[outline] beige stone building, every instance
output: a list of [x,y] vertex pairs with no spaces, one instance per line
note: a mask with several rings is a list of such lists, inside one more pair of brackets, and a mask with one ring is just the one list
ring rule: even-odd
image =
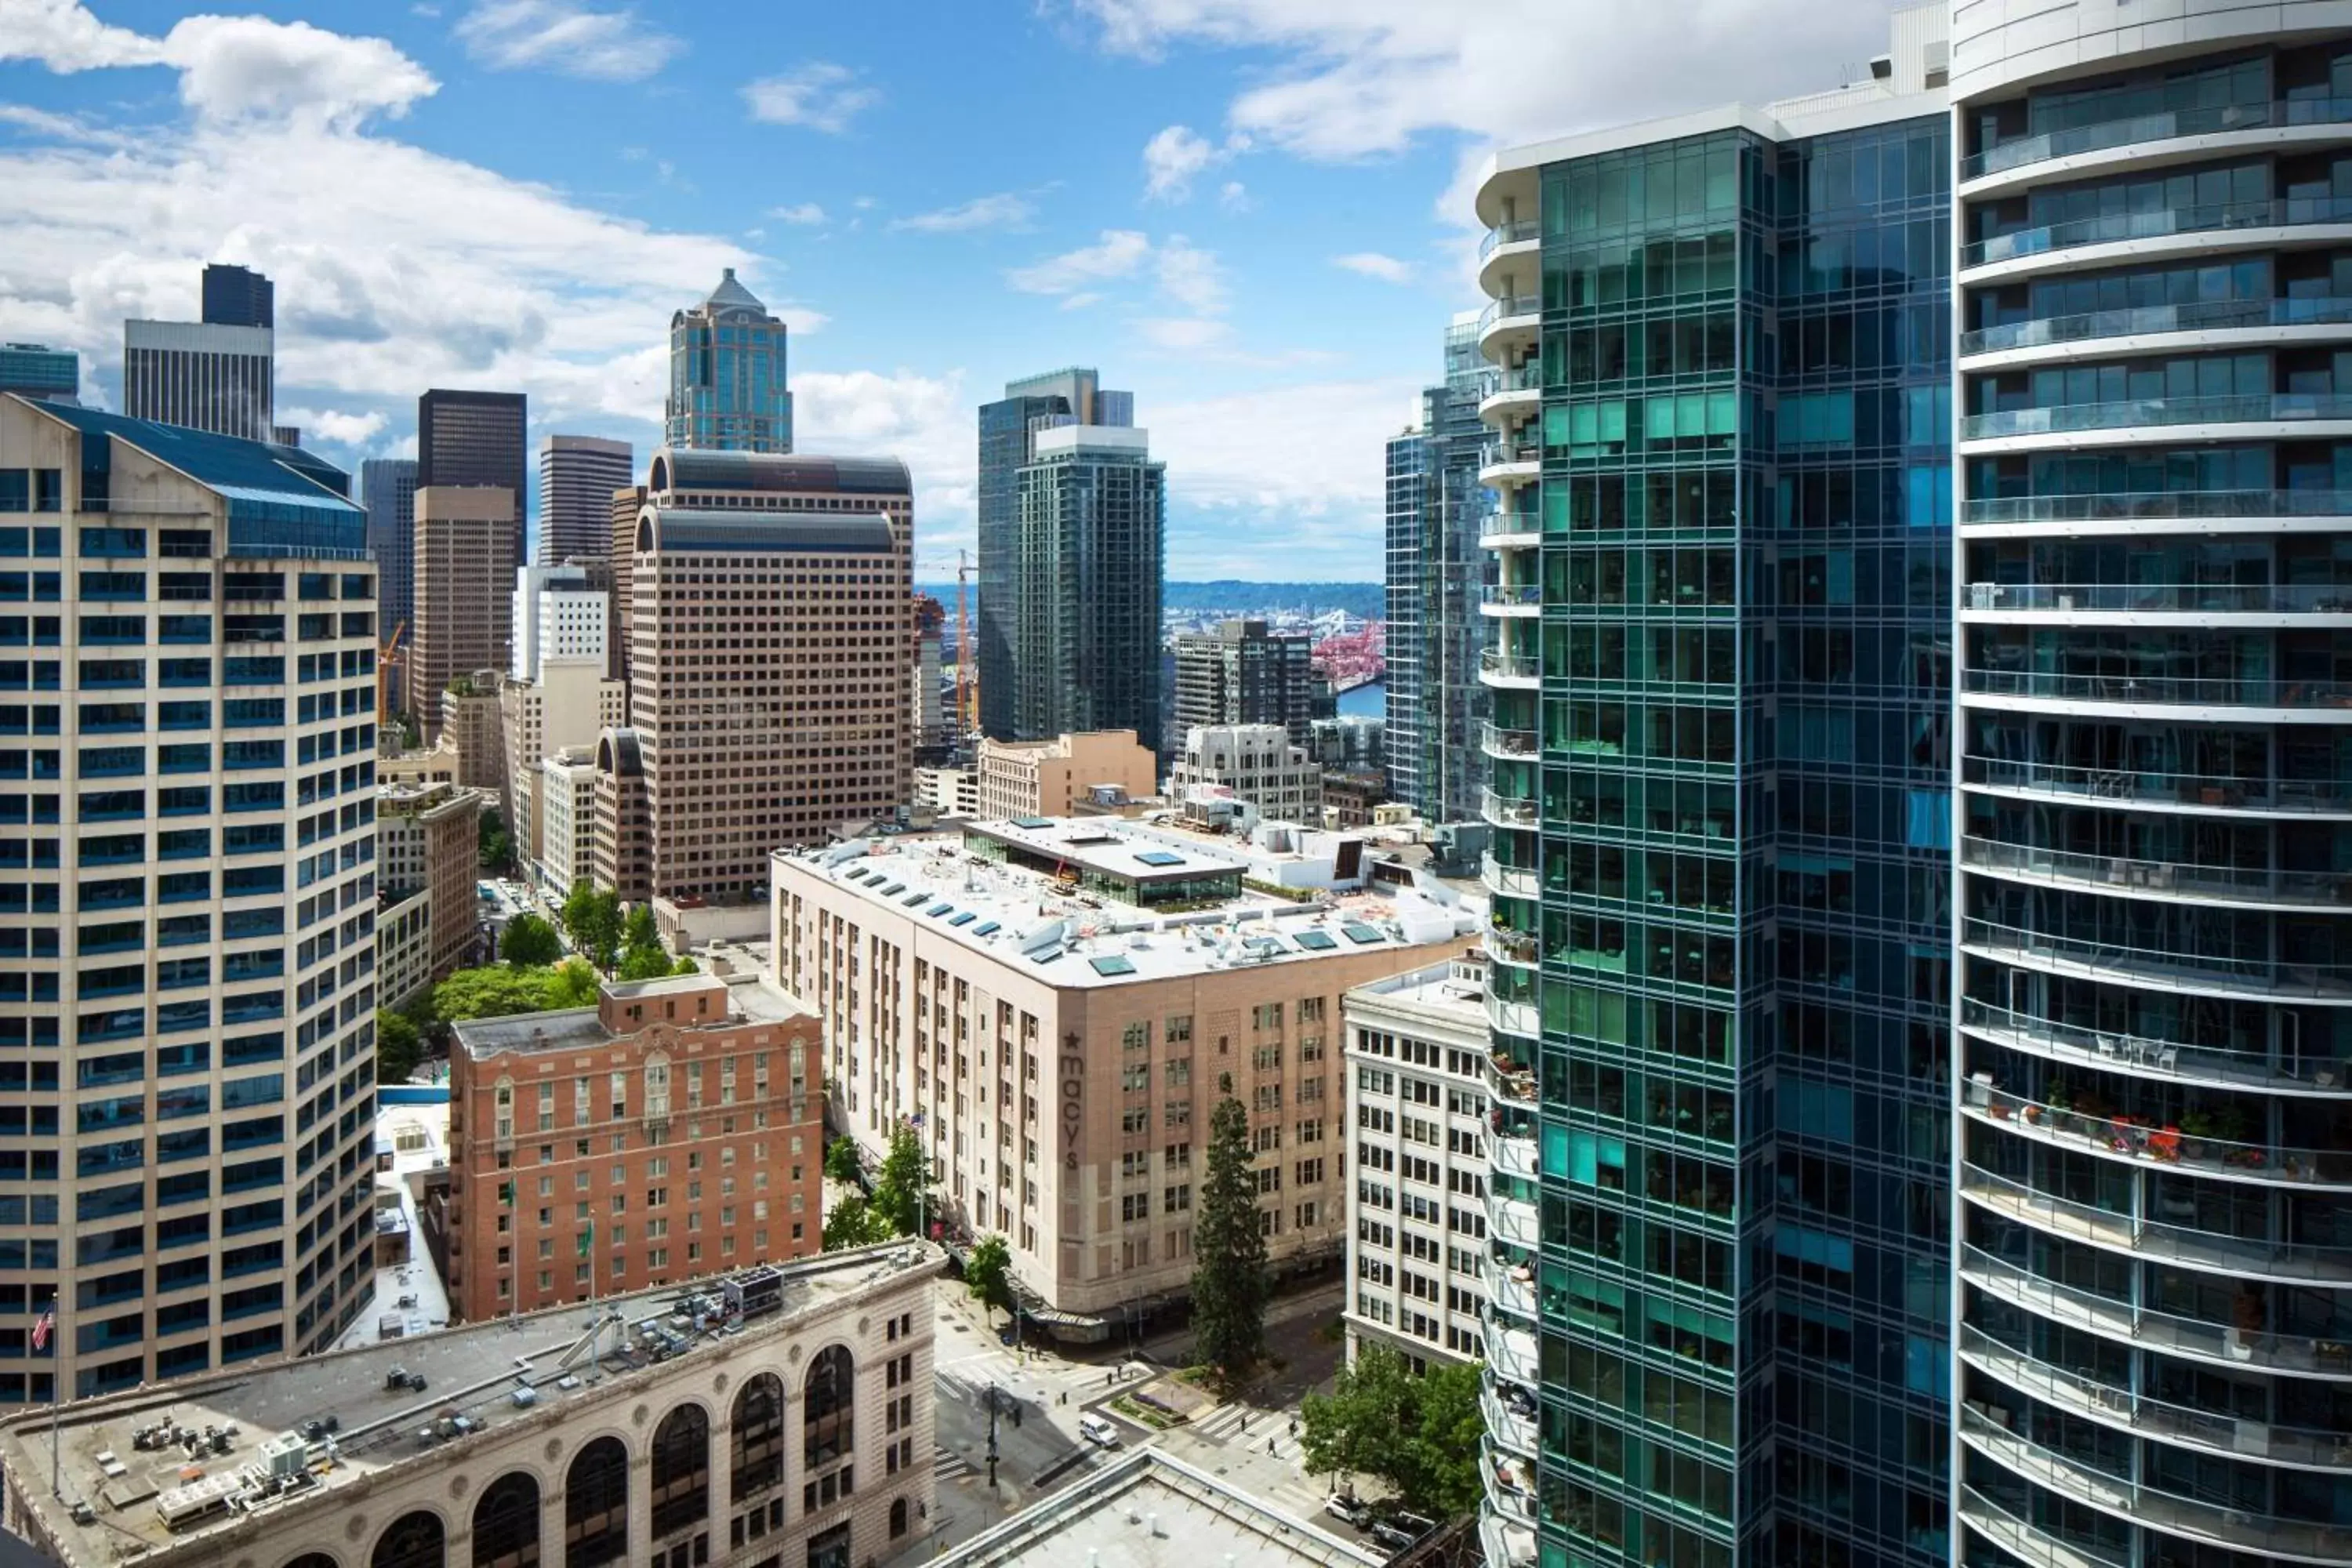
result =
[[[593,1314],[574,1306],[293,1360],[261,1362],[66,1406],[56,1434],[58,1497],[52,1497],[52,1412],[26,1408],[0,1425],[7,1530],[67,1564],[136,1562],[156,1568],[460,1568],[466,1564],[717,1564],[726,1568],[853,1568],[893,1557],[922,1539],[934,1507],[933,1298],[940,1252],[910,1240],[709,1279],[690,1293],[675,1287],[602,1299]],[[179,1442],[142,1442],[158,1424],[198,1434],[196,1459]]]
[[426,486],[415,491],[414,535],[414,617],[404,670],[411,713],[428,740],[438,733],[443,719],[438,695],[457,679],[481,669],[504,670],[509,663],[512,629],[511,588],[515,574],[516,498],[503,487]]
[[1133,799],[1151,795],[1158,788],[1154,755],[1131,729],[1061,734],[1051,740],[1019,742],[982,739],[976,752],[979,814],[986,817],[1065,816],[1097,786],[1116,787]]
[[579,880],[594,879],[595,746],[566,747],[544,759],[540,767],[537,815],[541,850],[531,868],[534,882],[543,895],[558,905]]
[[441,725],[438,743],[453,749],[457,758],[457,784],[484,792],[492,803],[503,810],[508,775],[508,758],[497,671],[486,668],[460,675],[440,693]]
[[379,892],[374,936],[375,943],[378,1005],[395,1009],[427,988],[433,981],[434,933],[432,923],[432,896],[429,888],[419,887],[396,892]]
[[[1348,1171],[1339,997],[1352,985],[1435,962],[1469,946],[1484,918],[1473,901],[1403,866],[1377,861],[1360,838],[1324,834],[1270,834],[1263,844],[1195,836],[1115,817],[975,822],[958,833],[867,838],[774,858],[773,960],[780,984],[824,1016],[834,1123],[877,1155],[898,1121],[919,1116],[940,1183],[942,1220],[964,1233],[1005,1235],[1019,1282],[1053,1332],[1081,1341],[1108,1334],[1126,1309],[1171,1302],[1189,1289],[1192,1211],[1212,1110],[1229,1094],[1248,1108],[1271,1258],[1284,1270],[1329,1262],[1341,1247]],[[1284,898],[1245,889],[1245,881],[1290,892]]]
[[629,558],[630,721],[642,766],[651,895],[684,905],[764,903],[769,854],[779,846],[822,842],[845,826],[884,819],[907,802],[911,763],[911,488],[905,466],[894,460],[667,448],[655,454]]
[[518,858],[528,872],[547,856],[544,762],[572,747],[593,747],[601,731],[625,722],[626,685],[604,675],[602,657],[593,660],[550,658],[542,660],[535,679],[509,678],[499,683],[499,693],[507,782],[504,805]]
[[378,785],[376,804],[378,885],[386,894],[400,898],[420,889],[429,894],[431,935],[428,945],[430,978],[438,978],[461,966],[474,952],[477,931],[475,884],[478,874],[478,814],[484,796],[447,783],[422,785]]
[[1304,749],[1291,743],[1286,729],[1277,723],[1193,727],[1184,733],[1184,749],[1171,769],[1170,793],[1174,800],[1191,809],[1195,803],[1227,798],[1244,809],[1242,817],[1293,823],[1318,824],[1321,821],[1322,773],[1318,763]]

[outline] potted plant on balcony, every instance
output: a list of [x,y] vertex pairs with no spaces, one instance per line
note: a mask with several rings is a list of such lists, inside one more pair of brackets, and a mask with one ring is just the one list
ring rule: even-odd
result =
[[2045,1092],[2048,1110],[2052,1113],[2052,1124],[2056,1131],[2077,1134],[2081,1130],[2078,1118],[2074,1115],[2075,1100],[2074,1091],[2067,1076],[2063,1072],[2053,1076]]
[[2185,1152],[2189,1159],[2201,1160],[2211,1157],[2207,1142],[2214,1136],[2214,1118],[2203,1109],[2192,1108],[2183,1113],[2179,1123],[2180,1131],[2186,1140]]

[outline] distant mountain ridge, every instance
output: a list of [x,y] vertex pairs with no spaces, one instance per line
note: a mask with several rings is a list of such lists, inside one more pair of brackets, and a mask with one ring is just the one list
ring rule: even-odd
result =
[[[1225,580],[1182,582],[1171,580],[1163,585],[1163,606],[1168,612],[1196,614],[1221,610],[1251,612],[1283,609],[1319,613],[1339,608],[1360,617],[1373,619],[1384,616],[1384,588],[1381,584],[1356,582],[1285,583]],[[953,615],[958,587],[952,581],[942,584],[917,584],[916,591],[937,598]],[[975,584],[971,599],[976,608],[979,592]]]

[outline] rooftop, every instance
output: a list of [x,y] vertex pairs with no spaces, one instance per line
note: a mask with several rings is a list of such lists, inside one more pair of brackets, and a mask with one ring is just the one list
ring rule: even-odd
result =
[[[21,1507],[68,1563],[99,1565],[233,1531],[247,1513],[310,1507],[388,1469],[462,1464],[471,1429],[519,1422],[560,1425],[610,1382],[625,1388],[652,1377],[673,1379],[676,1372],[649,1372],[656,1360],[717,1358],[740,1341],[794,1331],[810,1315],[845,1304],[869,1289],[937,1269],[940,1254],[921,1242],[905,1241],[774,1266],[782,1288],[780,1310],[729,1321],[716,1300],[717,1282],[656,1289],[576,1306],[298,1359],[259,1363],[65,1406],[58,1446],[63,1506],[50,1496],[51,1411],[26,1409],[0,1423],[0,1466]],[[174,1531],[163,1522],[161,1501],[183,1487],[219,1494],[227,1503]],[[159,1425],[194,1434],[194,1450],[178,1441],[141,1441]],[[394,1369],[424,1376],[423,1387],[389,1385]],[[293,1482],[267,1487],[273,1457]],[[226,1433],[225,1449],[205,1440],[213,1430]]]
[[1474,953],[1439,963],[1372,981],[1350,988],[1343,999],[1343,1007],[1353,1009],[1360,1003],[1378,1005],[1408,1014],[1420,1014],[1484,1034],[1487,1023],[1483,1003],[1486,985],[1485,955]]
[[[961,830],[854,839],[816,850],[779,850],[776,865],[832,882],[864,901],[929,928],[929,936],[971,949],[1001,964],[1034,964],[1059,987],[1118,984],[1370,950],[1439,946],[1475,932],[1485,915],[1448,889],[1386,885],[1375,879],[1360,839],[1278,828],[1270,837],[1277,846],[1307,840],[1307,848],[1262,847],[1229,837],[1191,834],[1171,826],[1096,816],[977,821]],[[1156,910],[1077,890],[1069,879],[984,857],[967,846],[967,837],[1024,845],[1032,858],[1050,856],[1074,872],[1089,866],[1114,868],[1118,877],[1212,875],[1290,889],[1291,898],[1237,884],[1230,896]],[[1145,854],[1171,857],[1173,866],[1140,863]],[[1355,861],[1345,879],[1336,869]]]
[[[597,1047],[627,1037],[606,1026],[596,1005],[461,1021],[451,1025],[454,1039],[478,1059],[501,1053],[579,1050]],[[718,984],[727,987],[728,1012],[722,1018],[675,1020],[681,1030],[789,1023],[801,1018],[814,1023],[815,1016],[803,1004],[759,973],[712,974],[696,973],[640,982],[603,984],[603,994],[619,1000],[698,994]]]
[[1384,1563],[1386,1559],[1277,1511],[1271,1506],[1156,1448],[1143,1448],[1048,1497],[936,1560],[937,1568],[1063,1568],[1081,1563],[1100,1568],[1287,1568],[1307,1563],[1345,1568]]

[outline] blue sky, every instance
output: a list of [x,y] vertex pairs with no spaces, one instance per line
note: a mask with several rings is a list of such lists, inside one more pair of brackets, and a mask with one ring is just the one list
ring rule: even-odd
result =
[[1171,576],[1378,578],[1382,440],[1410,419],[1450,311],[1475,304],[1467,182],[1495,143],[1828,84],[1885,45],[1881,0],[901,0],[900,5],[639,4],[547,0],[263,4],[229,16],[148,0],[0,0],[0,335],[79,348],[90,396],[114,396],[124,316],[194,317],[204,260],[255,264],[278,281],[280,417],[340,462],[412,450],[415,395],[429,384],[526,390],[536,436],[556,430],[655,439],[668,311],[700,297],[729,265],[795,327],[791,363],[803,449],[898,453],[918,477],[919,576],[938,577],[971,533],[974,407],[1010,377],[1076,362],[1129,388],[1169,470]]

